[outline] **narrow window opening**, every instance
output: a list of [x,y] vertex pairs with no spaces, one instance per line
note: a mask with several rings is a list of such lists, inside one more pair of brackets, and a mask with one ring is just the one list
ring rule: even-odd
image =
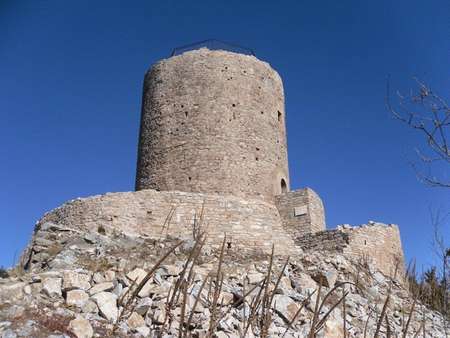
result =
[[280,111],[278,111],[278,121],[282,121],[281,120],[282,115]]
[[188,177],[188,179],[190,182],[192,178],[190,177]]
[[188,112],[186,110],[185,112],[185,117],[189,116],[188,115]]
[[261,115],[265,114],[263,113],[265,112],[261,111]]
[[255,159],[257,160],[255,161],[259,161],[259,158],[257,156]]
[[367,241],[365,239],[364,241],[364,245],[367,245]]
[[285,180],[283,179],[281,179],[281,193],[286,193],[287,191],[287,185]]
[[237,105],[233,103],[232,106],[233,107],[235,107]]

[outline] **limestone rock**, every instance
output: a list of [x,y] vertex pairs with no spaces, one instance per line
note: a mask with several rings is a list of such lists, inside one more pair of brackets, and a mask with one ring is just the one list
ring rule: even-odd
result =
[[61,288],[62,284],[62,279],[60,278],[45,278],[42,283],[42,291],[50,297],[53,297],[62,296],[62,292]]
[[92,288],[89,289],[89,293],[91,296],[96,294],[100,292],[106,291],[110,291],[114,289],[114,284],[111,282],[105,282],[94,285]]
[[66,297],[66,303],[68,306],[72,306],[79,307],[79,308],[83,307],[88,300],[89,298],[88,294],[85,291],[81,290],[71,290],[67,292]]
[[252,272],[254,273],[249,273],[247,276],[248,283],[251,284],[256,284],[260,282],[264,279],[264,275],[262,273],[256,272]]
[[127,324],[133,331],[140,327],[146,326],[145,325],[145,321],[143,317],[139,314],[135,312],[133,312],[127,320]]
[[93,301],[92,300],[88,300],[82,307],[82,312],[85,313],[98,313],[98,308],[97,304]]
[[101,314],[107,319],[111,322],[115,322],[118,318],[117,297],[113,293],[105,292],[100,292],[91,297],[97,304]]
[[0,285],[0,300],[5,300],[16,301],[22,298],[24,293],[24,288],[27,286],[26,283],[20,282],[11,284],[4,285]]
[[148,337],[150,333],[150,328],[149,328],[146,326],[142,326],[137,328],[136,327],[135,332],[143,336],[144,337]]
[[321,284],[322,286],[330,288],[334,287],[337,278],[337,274],[336,270],[332,269],[331,269],[327,271],[318,271],[314,274],[312,276],[312,280],[313,278],[316,282]]
[[94,335],[93,329],[89,321],[80,316],[77,316],[76,318],[71,321],[70,321],[68,329],[71,332],[78,338],[90,338]]
[[91,287],[90,282],[90,276],[86,274],[79,273],[74,271],[64,271],[63,276],[63,287],[64,291],[66,291],[76,289],[88,290]]
[[285,319],[289,322],[293,319],[300,306],[289,297],[284,295],[274,295],[273,305],[276,311]]
[[147,297],[140,300],[139,301],[136,306],[135,311],[139,314],[143,316],[145,316],[145,315],[152,305],[152,299],[148,297]]
[[147,275],[146,271],[140,268],[135,268],[134,270],[130,271],[127,275],[128,278],[133,282],[137,284],[139,284],[145,277]]

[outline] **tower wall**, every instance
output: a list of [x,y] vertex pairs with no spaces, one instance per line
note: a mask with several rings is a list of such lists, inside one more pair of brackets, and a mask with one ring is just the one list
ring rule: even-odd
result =
[[288,163],[287,158],[283,85],[279,75],[267,64],[252,56],[223,51],[212,51],[205,48],[181,54],[159,62],[152,67],[145,77],[141,121],[136,182],[136,190],[148,189],[227,194],[243,197],[256,198],[272,201],[274,196],[282,193],[282,179],[286,185],[285,190],[289,191]]
[[307,234],[318,232],[326,230],[325,215],[324,207],[322,201],[316,192],[310,188],[305,188],[281,194],[275,198],[275,204],[279,212],[282,222],[284,228],[289,234],[295,238]]

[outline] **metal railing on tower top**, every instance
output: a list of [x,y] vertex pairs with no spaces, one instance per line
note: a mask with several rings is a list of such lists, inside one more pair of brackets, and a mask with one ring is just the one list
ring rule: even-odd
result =
[[223,50],[243,54],[256,56],[253,50],[248,48],[237,45],[232,43],[225,42],[218,40],[214,39],[210,39],[174,48],[170,56],[173,56],[181,54],[187,51],[203,48],[207,48],[211,50]]

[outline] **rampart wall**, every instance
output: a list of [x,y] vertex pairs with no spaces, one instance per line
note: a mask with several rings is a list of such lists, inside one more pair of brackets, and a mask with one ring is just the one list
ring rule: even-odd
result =
[[378,269],[387,275],[391,275],[394,271],[397,262],[399,262],[398,267],[399,273],[404,273],[404,259],[399,230],[397,225],[391,224],[387,225],[380,223],[373,223],[359,227],[340,226],[335,230],[324,231],[306,235],[296,238],[296,244],[306,251],[333,251],[352,258],[356,260],[363,259],[367,259]]
[[[295,252],[294,240],[284,232],[277,209],[271,204],[258,200],[244,200],[236,197],[171,191],[172,192],[160,192],[153,190],[143,190],[136,192],[108,193],[108,194],[73,200],[64,204],[48,213],[39,221],[38,226],[46,222],[50,222],[85,231],[97,231],[101,228],[111,233],[114,229],[130,234],[139,234],[159,238],[169,235],[185,238],[192,238],[195,227],[208,232],[208,241],[213,244],[221,244],[225,232],[230,245],[238,245],[244,249],[260,249],[269,253],[273,242],[277,254],[290,254]],[[199,222],[203,215],[203,222]]]

